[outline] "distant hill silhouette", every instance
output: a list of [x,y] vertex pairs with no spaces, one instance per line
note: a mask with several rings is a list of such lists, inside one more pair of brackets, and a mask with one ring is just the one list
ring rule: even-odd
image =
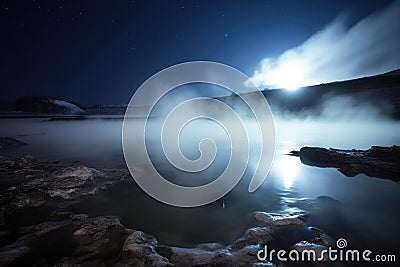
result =
[[[329,83],[311,86],[302,87],[294,91],[282,89],[266,89],[262,91],[270,105],[273,111],[297,114],[301,113],[318,115],[326,103],[339,97],[346,97],[350,98],[357,104],[368,104],[372,106],[385,106],[386,108],[382,110],[383,115],[387,115],[400,120],[400,70],[395,70],[384,74],[350,80]],[[233,101],[238,96],[219,97],[223,101],[229,103]]]
[[33,96],[24,97],[20,98],[15,101],[14,106],[15,110],[18,111],[33,113],[54,114],[80,114],[85,113],[84,109],[80,105],[62,100],[57,100],[46,97]]

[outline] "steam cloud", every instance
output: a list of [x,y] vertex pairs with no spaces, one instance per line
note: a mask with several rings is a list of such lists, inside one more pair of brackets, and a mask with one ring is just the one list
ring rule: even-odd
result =
[[264,86],[274,88],[291,88],[328,82],[355,78],[383,73],[400,67],[400,24],[398,20],[400,16],[400,1],[396,1],[377,12],[372,14],[358,22],[350,28],[346,26],[346,20],[344,16],[340,16],[325,28],[315,34],[299,46],[288,50],[276,58],[266,58],[261,61],[259,68],[255,72],[252,79],[258,86]]

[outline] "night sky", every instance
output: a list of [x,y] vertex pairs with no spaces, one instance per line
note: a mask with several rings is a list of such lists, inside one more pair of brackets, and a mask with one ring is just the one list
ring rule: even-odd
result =
[[166,67],[179,63],[192,60],[207,60],[216,61],[233,66],[248,75],[252,75],[263,58],[278,56],[286,50],[299,45],[338,16],[345,13],[348,17],[348,23],[353,23],[387,5],[390,1],[366,1],[360,0],[344,1],[267,1],[76,1],[38,0],[34,1],[0,1],[1,55],[1,77],[2,103],[26,95],[38,95],[75,101],[84,105],[103,104],[127,104],[136,88],[150,76]]

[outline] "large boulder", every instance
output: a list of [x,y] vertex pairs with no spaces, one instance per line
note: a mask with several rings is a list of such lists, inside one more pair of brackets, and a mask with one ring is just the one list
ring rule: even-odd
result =
[[349,177],[352,177],[362,173],[366,174],[368,176],[380,178],[389,179],[396,181],[400,181],[400,146],[385,147],[377,146],[373,146],[367,150],[343,150],[330,148],[330,149],[315,147],[304,147],[299,150],[301,151],[292,151],[289,155],[299,156],[302,163],[307,165],[325,168],[330,167],[336,168],[345,175]]

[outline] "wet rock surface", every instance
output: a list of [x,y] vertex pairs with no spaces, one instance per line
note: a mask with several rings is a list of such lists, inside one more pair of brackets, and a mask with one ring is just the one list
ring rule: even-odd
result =
[[306,165],[320,167],[324,168],[329,167],[337,168],[340,172],[349,177],[353,177],[361,173],[372,177],[388,179],[398,182],[400,179],[400,146],[383,147],[379,146],[373,146],[367,150],[343,150],[330,148],[330,149],[315,147],[304,147],[299,150],[301,151],[291,151],[289,155],[299,156],[302,163]]
[[271,213],[263,212],[255,212],[254,215],[255,220],[261,223],[272,227],[283,226],[289,226],[294,225],[303,226],[305,223],[307,218],[307,214],[303,212],[299,212],[284,214]]
[[[112,185],[130,178],[127,170],[98,170],[81,165],[74,165],[66,167],[56,162],[50,163],[41,162],[31,157],[11,158],[1,157],[0,167],[1,179],[2,179],[0,188],[6,189],[0,195],[0,199],[3,209],[9,209],[36,208],[53,201],[58,202],[62,200],[72,200],[95,194],[99,190],[103,190]],[[14,179],[16,184],[6,182]]]
[[[272,263],[267,261],[260,262],[257,257],[257,252],[274,239],[274,235],[280,230],[286,227],[300,228],[313,233],[314,239],[304,241],[319,247],[331,244],[331,238],[318,228],[306,228],[308,215],[304,212],[286,213],[277,213],[255,212],[253,215],[256,226],[247,230],[242,236],[227,246],[216,243],[201,244],[193,248],[166,246],[159,244],[156,238],[145,233],[125,227],[117,217],[106,215],[91,217],[85,214],[73,214],[68,211],[68,206],[91,197],[101,190],[107,190],[110,186],[130,180],[128,170],[101,170],[79,165],[64,166],[56,162],[41,162],[31,157],[13,158],[3,157],[0,163],[0,199],[1,203],[0,222],[0,266],[38,265],[55,266],[74,266],[79,265],[102,266],[258,266],[276,266]],[[14,183],[8,182],[14,178]]]

